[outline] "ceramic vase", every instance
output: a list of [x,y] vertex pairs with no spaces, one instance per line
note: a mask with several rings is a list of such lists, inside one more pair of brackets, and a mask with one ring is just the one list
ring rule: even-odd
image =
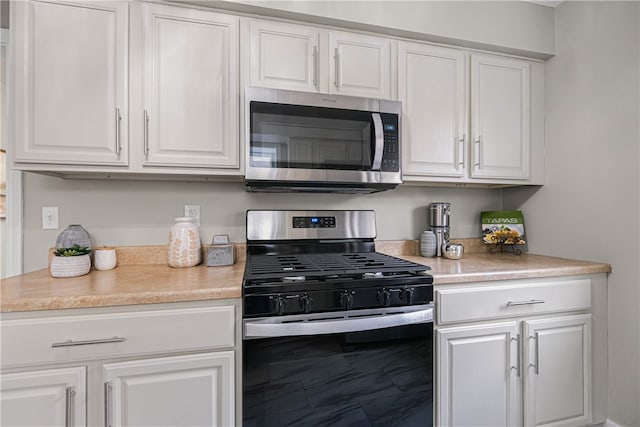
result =
[[171,228],[169,236],[168,263],[170,267],[189,267],[194,266],[200,263],[202,254],[201,244],[198,226],[193,223],[193,217],[179,217],[175,219],[175,223]]
[[56,249],[61,248],[68,248],[73,246],[77,244],[82,247],[86,247],[92,250],[91,238],[89,234],[82,226],[77,224],[72,224],[74,225],[70,225],[58,235],[55,246]]
[[98,270],[109,270],[115,268],[117,263],[116,253],[116,249],[114,247],[110,247],[102,246],[104,247],[99,247],[94,250],[94,267]]
[[50,269],[50,273],[52,277],[72,277],[86,275],[90,270],[91,266],[91,262],[89,254],[77,256],[53,256],[51,260]]
[[426,230],[421,234],[420,239],[420,252],[421,256],[426,257],[433,257],[436,255],[436,251],[437,241],[436,236],[434,232],[429,230]]

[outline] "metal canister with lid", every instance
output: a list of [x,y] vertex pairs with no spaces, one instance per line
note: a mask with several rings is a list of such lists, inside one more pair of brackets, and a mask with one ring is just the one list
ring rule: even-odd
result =
[[450,203],[446,202],[434,202],[429,205],[429,225],[432,227],[449,227]]
[[434,202],[429,205],[428,212],[430,230],[435,233],[437,242],[436,249],[436,256],[442,256],[449,239],[449,225],[450,203],[446,202]]

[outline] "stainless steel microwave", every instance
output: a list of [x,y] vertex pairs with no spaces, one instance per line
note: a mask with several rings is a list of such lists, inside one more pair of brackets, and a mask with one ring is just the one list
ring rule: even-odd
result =
[[245,92],[245,182],[248,191],[369,193],[392,189],[401,183],[401,102],[394,101],[259,88],[247,88]]

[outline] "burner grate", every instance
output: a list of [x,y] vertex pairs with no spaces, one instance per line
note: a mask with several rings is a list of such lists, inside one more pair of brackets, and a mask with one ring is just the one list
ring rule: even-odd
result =
[[414,272],[427,271],[429,267],[375,252],[368,253],[307,254],[287,255],[252,255],[248,261],[245,279],[271,278],[295,275],[308,275],[319,276],[360,274],[370,272]]

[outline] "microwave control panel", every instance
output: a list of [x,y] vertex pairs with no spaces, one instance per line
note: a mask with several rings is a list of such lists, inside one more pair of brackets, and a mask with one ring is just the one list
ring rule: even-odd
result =
[[400,162],[399,155],[399,136],[398,115],[381,113],[380,115],[383,123],[384,149],[382,158],[381,171],[395,172],[399,171]]

